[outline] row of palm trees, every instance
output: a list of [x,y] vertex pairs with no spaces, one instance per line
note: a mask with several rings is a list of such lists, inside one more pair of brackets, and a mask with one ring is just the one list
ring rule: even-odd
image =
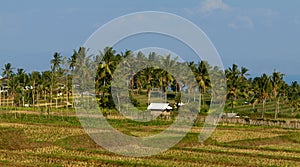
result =
[[[70,58],[62,57],[61,54],[56,52],[50,62],[51,64],[51,69],[46,71],[38,72],[40,71],[34,71],[26,73],[24,69],[20,68],[17,69],[13,68],[11,63],[6,63],[2,69],[2,73],[3,77],[1,81],[0,105],[1,105],[2,98],[10,99],[11,103],[11,106],[17,107],[18,106],[32,106],[35,110],[36,106],[41,106],[40,102],[43,101],[43,107],[53,107],[54,102],[57,109],[58,105],[58,99],[61,98],[61,103],[68,107],[70,103],[69,104],[69,99],[71,91],[71,81],[72,77],[70,76],[69,69],[72,70],[76,56],[75,52]],[[5,106],[9,105],[7,102]],[[63,102],[62,100],[66,100]]]
[[250,102],[255,110],[255,104],[262,103],[263,108],[262,109],[262,114],[261,116],[263,119],[266,112],[266,104],[268,100],[273,102],[275,106],[274,116],[276,120],[277,119],[280,107],[280,102],[285,103],[289,103],[293,113],[296,109],[298,112],[300,92],[300,88],[299,84],[295,81],[288,85],[284,80],[284,74],[277,71],[275,71],[270,75],[263,73],[261,76],[253,78],[247,78],[248,74],[248,69],[242,66],[240,70],[237,65],[233,64],[230,68],[226,69],[225,72],[227,80],[227,99],[230,100],[231,109],[233,110],[235,102],[239,99],[245,99],[247,103]]
[[[210,75],[220,75],[220,68],[209,65],[206,61],[201,61],[197,63],[193,62],[179,62],[177,57],[173,58],[169,55],[161,56],[151,52],[147,57],[140,52],[135,55],[129,51],[119,54],[115,54],[116,52],[109,47],[102,56],[103,60],[100,64],[97,75],[98,90],[102,92],[102,100],[106,107],[114,103],[110,103],[111,79],[112,81],[114,71],[120,62],[129,68],[122,68],[124,73],[134,73],[134,75],[129,75],[128,82],[128,86],[131,90],[132,94],[141,92],[141,90],[146,90],[148,94],[152,88],[159,88],[167,94],[168,90],[175,92],[187,91],[190,94],[198,94],[203,103],[207,102],[201,96],[211,97],[213,93],[211,78],[218,78],[222,79],[222,77],[215,77]],[[284,80],[284,74],[277,71],[274,71],[271,75],[263,74],[260,76],[253,78],[249,77],[248,69],[244,67],[239,68],[235,63],[232,66],[225,70],[226,81],[227,85],[227,100],[232,112],[233,112],[236,105],[241,101],[248,104],[252,104],[253,109],[255,109],[258,103],[262,103],[262,109],[261,118],[265,117],[267,101],[275,104],[274,118],[277,119],[281,103],[289,103],[292,112],[298,111],[299,106],[300,86],[296,81],[291,83],[289,86]],[[186,75],[185,66],[188,66],[197,82],[195,85],[188,81],[194,78]],[[143,69],[135,73],[129,70],[134,69]],[[176,77],[172,76],[173,73],[177,73]],[[213,71],[209,76],[209,71]],[[180,98],[176,100],[180,103]],[[123,77],[120,75],[116,77]],[[144,62],[150,62],[148,64]],[[221,79],[219,82],[223,82]]]
[[[177,103],[182,101],[180,97],[182,91],[189,95],[194,95],[194,98],[188,97],[187,101],[199,99],[203,104],[208,103],[212,94],[214,94],[211,78],[218,78],[211,75],[218,75],[223,71],[216,67],[209,65],[206,61],[194,62],[180,62],[177,57],[173,57],[170,55],[161,56],[153,52],[146,56],[141,52],[135,54],[129,50],[119,53],[109,46],[94,56],[90,55],[88,49],[81,47],[77,50],[74,50],[73,55],[67,58],[56,52],[50,61],[51,65],[51,69],[47,71],[26,73],[23,69],[16,69],[9,63],[5,64],[2,73],[6,80],[8,85],[8,91],[0,93],[0,105],[3,97],[9,98],[13,99],[13,106],[23,106],[29,103],[33,107],[40,106],[40,102],[46,103],[46,107],[53,107],[54,103],[57,108],[58,98],[63,106],[68,107],[70,103],[72,95],[72,84],[73,74],[79,74],[80,79],[88,78],[90,74],[88,69],[93,69],[96,73],[92,87],[96,86],[95,93],[98,99],[100,107],[111,108],[115,108],[117,104],[114,103],[111,91],[113,79],[118,79],[126,83],[132,97],[136,96],[145,91],[147,95],[155,88],[165,92],[166,96],[170,92],[174,92],[176,96],[175,100]],[[300,87],[297,82],[293,82],[289,85],[284,80],[284,75],[279,72],[275,71],[270,75],[264,74],[258,77],[253,78],[249,77],[248,69],[244,67],[239,68],[235,63],[225,71],[227,89],[227,103],[233,113],[235,107],[241,100],[252,105],[254,110],[257,104],[262,103],[262,117],[264,117],[266,112],[266,103],[272,101],[275,106],[274,114],[276,119],[280,110],[280,103],[289,103],[293,113],[298,110],[299,104]],[[118,102],[122,95],[117,92],[117,96]],[[122,86],[122,84],[113,84],[117,88]],[[218,82],[226,82],[222,80]],[[192,75],[188,71],[190,70]]]

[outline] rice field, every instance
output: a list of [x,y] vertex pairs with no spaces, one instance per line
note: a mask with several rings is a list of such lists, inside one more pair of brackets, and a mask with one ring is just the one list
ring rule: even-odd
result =
[[[126,157],[112,153],[102,148],[93,141],[85,132],[81,127],[76,117],[72,116],[64,116],[52,115],[50,118],[45,115],[19,113],[15,119],[14,113],[0,114],[0,166],[300,166],[300,130],[294,129],[287,129],[275,127],[249,126],[243,125],[219,125],[217,129],[208,140],[203,143],[198,143],[198,135],[201,129],[201,125],[194,126],[184,139],[169,150],[157,155],[143,158]],[[159,120],[146,124],[140,124],[129,121],[111,118],[109,121],[115,128],[125,133],[135,136],[144,136],[158,133],[168,127],[171,122]]]

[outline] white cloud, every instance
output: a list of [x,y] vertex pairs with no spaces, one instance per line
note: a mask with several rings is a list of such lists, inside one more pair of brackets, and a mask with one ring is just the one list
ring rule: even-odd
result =
[[250,29],[254,28],[254,23],[252,19],[253,18],[251,18],[248,16],[239,16],[237,17],[233,20],[233,21],[228,24],[228,27],[234,29]]
[[201,3],[201,7],[200,8],[201,12],[205,13],[209,13],[215,10],[226,10],[230,9],[229,5],[227,5],[227,4],[222,1],[224,0],[206,0]]

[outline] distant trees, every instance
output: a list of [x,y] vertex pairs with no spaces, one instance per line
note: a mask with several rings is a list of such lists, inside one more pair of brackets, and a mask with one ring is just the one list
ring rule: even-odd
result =
[[[118,53],[111,47],[106,48],[97,55],[88,55],[88,49],[81,47],[78,50],[74,50],[72,55],[68,58],[63,56],[56,51],[50,61],[51,69],[47,71],[39,72],[35,71],[27,73],[22,69],[15,70],[10,63],[5,64],[1,73],[7,82],[8,90],[6,96],[14,99],[14,105],[19,106],[24,106],[29,103],[35,109],[42,100],[46,107],[53,107],[53,100],[56,99],[55,104],[58,108],[58,99],[60,99],[60,104],[67,107],[71,101],[70,96],[72,93],[72,79],[76,76],[72,76],[71,73],[80,70],[79,79],[86,79],[91,77],[89,69],[94,68],[96,73],[94,83],[88,86],[97,88],[95,93],[100,107],[108,108],[112,108],[116,107],[113,101],[111,93],[112,88],[111,85],[113,77],[126,77],[124,76],[114,76],[114,72],[120,63],[123,62],[126,73],[130,74],[128,78],[125,78],[131,97],[145,93],[148,95],[153,88],[160,89],[168,96],[170,90],[175,93],[177,103],[181,101],[180,96],[180,92],[186,91],[187,94],[194,95],[194,101],[198,97],[202,104],[209,103],[209,99],[214,92],[212,88],[214,86],[208,71],[213,75],[218,75],[219,68],[211,66],[207,61],[193,62],[180,62],[177,57],[173,57],[170,55],[159,55],[153,52],[145,56],[141,51],[135,55],[132,51],[128,50],[124,52]],[[234,112],[236,105],[243,101],[252,105],[252,107],[255,111],[257,104],[261,104],[261,117],[264,118],[267,111],[267,104],[270,100],[274,105],[274,118],[277,119],[280,112],[280,104],[289,104],[292,112],[298,111],[300,98],[300,87],[297,82],[293,82],[289,85],[284,80],[284,76],[282,73],[275,71],[270,75],[264,74],[258,77],[253,78],[249,77],[248,69],[244,67],[239,68],[237,64],[234,64],[225,71],[227,86],[227,103],[231,112]],[[184,66],[188,67],[192,73],[193,77],[187,75]],[[0,96],[0,106],[2,101],[4,95],[1,91]],[[140,69],[140,71],[135,71],[131,69]],[[193,84],[193,78],[197,81]],[[173,74],[178,74],[176,78]],[[187,102],[192,99],[188,98]]]

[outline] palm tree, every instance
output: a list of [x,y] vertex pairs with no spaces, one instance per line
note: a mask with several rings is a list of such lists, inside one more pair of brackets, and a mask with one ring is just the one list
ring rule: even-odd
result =
[[6,83],[8,88],[7,91],[7,96],[6,103],[8,106],[8,99],[10,94],[9,93],[9,88],[11,77],[13,73],[13,69],[11,63],[8,63],[4,65],[4,68],[2,68],[3,72],[2,75],[4,75],[7,79],[7,83]]
[[288,94],[288,99],[291,106],[291,112],[293,113],[296,108],[296,112],[298,110],[298,106],[300,94],[300,88],[299,84],[295,81],[296,82],[292,82],[291,86],[289,87]]
[[176,57],[173,59],[171,59],[171,55],[169,54],[165,57],[161,57],[161,66],[162,66],[164,70],[161,70],[162,81],[163,83],[162,85],[165,92],[165,98],[167,98],[168,91],[169,85],[170,87],[169,83],[173,83],[173,82],[175,79],[172,74],[176,72],[176,70],[175,68],[177,64],[177,61],[178,57]]
[[262,74],[262,75],[258,80],[258,85],[259,91],[260,89],[259,95],[263,103],[263,104],[262,116],[260,117],[264,118],[264,115],[266,111],[266,101],[269,96],[270,84],[270,80],[269,76],[265,75],[267,74]]
[[66,97],[66,107],[68,110],[69,98],[69,88],[68,90],[69,86],[68,87],[69,83],[69,73],[68,69],[71,67],[69,67],[70,65],[68,59],[65,57],[63,57],[62,62],[63,66],[64,64],[63,72],[64,74],[62,75],[65,75],[65,79],[63,80],[65,80],[64,85]]
[[208,72],[208,68],[209,70],[211,67],[206,61],[202,61],[196,65],[194,65],[191,67],[194,74],[196,80],[199,85],[200,94],[200,98],[204,105],[204,103],[205,99],[202,97],[207,91],[207,87],[208,89],[211,85],[210,84],[210,80]]
[[21,91],[22,107],[23,106],[25,105],[25,88],[27,79],[27,75],[24,69],[20,68],[18,70],[17,68],[17,73],[16,73],[18,80],[19,84],[18,86],[20,87]]
[[227,79],[227,98],[230,99],[231,103],[231,112],[233,112],[234,106],[235,101],[239,94],[240,94],[240,91],[239,86],[240,88],[239,82],[240,84],[239,80],[241,72],[239,70],[237,65],[235,64],[233,64],[231,68],[225,70],[225,74]]
[[[43,84],[43,88],[44,94],[43,92],[44,98],[45,103],[46,101],[46,108],[48,111],[48,102],[49,102],[47,98],[47,97],[51,97],[50,88],[51,88],[52,80],[51,82],[52,76],[52,72],[50,71],[44,71],[42,72],[41,81],[42,86]],[[50,101],[50,98],[49,99]]]
[[250,85],[248,93],[248,97],[250,98],[249,100],[252,105],[252,110],[255,111],[256,109],[256,104],[258,104],[260,100],[260,94],[259,81],[260,77],[257,77],[253,79],[251,77],[249,80]]
[[3,66],[5,67],[1,69],[3,70],[2,76],[3,74],[6,78],[7,76],[8,81],[13,73],[13,71],[14,67],[13,69],[11,63],[8,63]]
[[9,84],[10,85],[8,85],[11,90],[11,97],[13,98],[12,103],[14,106],[16,105],[17,101],[17,91],[19,83],[18,81],[19,81],[16,75],[14,73],[12,76],[11,74],[11,78]]
[[[117,52],[110,47],[108,47],[104,49],[104,55],[101,51],[100,54],[101,58],[102,56],[102,60],[99,65],[97,71],[96,82],[96,86],[98,90],[99,93],[101,93],[100,100],[101,105],[102,107],[106,107],[110,101],[111,100],[111,96],[109,95],[107,98],[107,94],[110,94],[111,88],[111,82],[113,73],[116,67],[120,60],[121,56],[117,57],[118,56],[114,54]],[[113,106],[108,106],[111,107]]]
[[271,77],[272,90],[273,96],[275,103],[275,119],[277,119],[279,111],[279,102],[280,98],[278,96],[280,95],[279,90],[281,89],[283,82],[283,74],[282,74],[279,72],[274,71]]
[[249,100],[249,92],[250,84],[247,78],[245,77],[249,76],[248,72],[249,70],[247,68],[243,67],[241,67],[241,73],[239,82],[240,84],[239,83],[240,87],[240,95],[247,100],[248,103]]
[[76,66],[76,65],[78,54],[76,50],[73,50],[73,55],[69,58],[68,59],[69,69],[71,69],[73,71]]
[[[35,107],[36,101],[37,103],[39,99],[38,98],[38,93],[39,95],[38,88],[38,87],[40,83],[40,79],[41,77],[40,72],[34,71],[33,71],[30,76],[30,78],[31,86],[33,87],[32,92],[32,105],[35,112]],[[37,100],[35,96],[35,95],[37,95]]]
[[61,53],[55,52],[53,56],[53,59],[49,62],[51,63],[51,67],[52,75],[51,80],[50,95],[50,102],[52,107],[53,93],[53,89],[54,91],[56,84],[55,86],[56,80],[56,73],[58,69],[60,66],[62,60],[62,56],[59,54]]

